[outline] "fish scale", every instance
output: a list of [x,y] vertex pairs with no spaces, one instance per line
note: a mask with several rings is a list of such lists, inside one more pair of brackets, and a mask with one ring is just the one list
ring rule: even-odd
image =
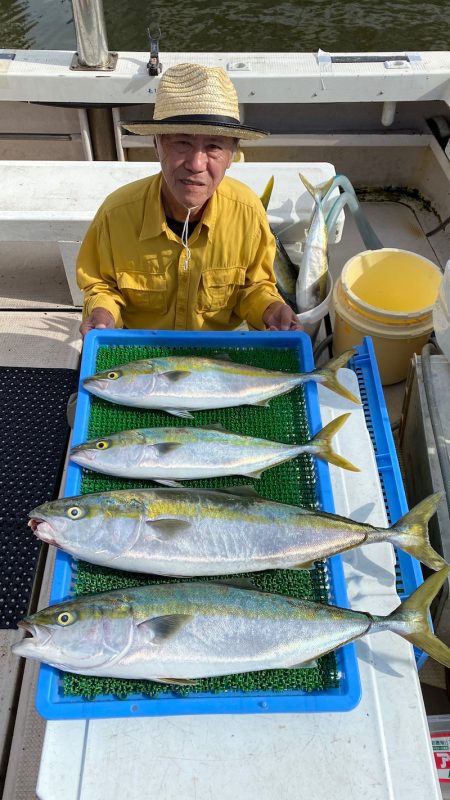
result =
[[[218,421],[227,429],[240,433],[294,442],[305,443],[310,437],[304,386],[299,386],[290,393],[273,399],[267,408],[246,407],[197,412],[190,425],[207,425]],[[319,658],[317,667],[309,669],[274,670],[203,679],[194,687],[175,687],[178,694],[227,691],[281,691],[292,690],[311,691],[338,687],[339,679],[335,653],[331,653]],[[316,469],[313,457],[306,454],[264,472],[258,484],[258,493],[269,499],[317,508]],[[328,602],[330,591],[326,565],[319,562],[312,571],[277,570],[252,576],[252,583],[266,590]],[[167,425],[169,417],[156,411],[116,406],[93,396],[87,433],[90,438],[127,428]],[[65,693],[76,696],[81,695],[92,698],[98,695],[111,694],[122,697],[138,692],[151,696],[172,691],[173,687],[147,682],[89,677],[67,674],[64,678]],[[77,563],[75,590],[77,595],[148,583],[155,579],[92,565],[82,561]],[[235,347],[232,352],[233,361],[268,368],[297,372],[299,367],[298,356],[292,349]],[[136,345],[98,347],[95,369],[101,371],[133,360],[174,354],[174,348]],[[84,469],[80,492],[87,493],[117,489],[147,487],[149,482],[129,480],[96,474]],[[184,485],[217,488],[256,483],[252,479],[237,476],[195,481],[186,481]],[[229,348],[195,348],[195,354],[211,357],[229,352]],[[192,355],[192,348],[179,347],[175,352],[181,355]],[[184,420],[172,417],[169,424],[183,426]],[[158,582],[171,582],[175,579],[158,577]]]
[[245,405],[266,406],[272,398],[292,391],[296,386],[311,382],[321,383],[338,394],[356,403],[357,399],[337,378],[337,370],[346,364],[354,351],[350,350],[331,360],[325,367],[307,372],[291,372],[256,367],[218,358],[206,358],[199,356],[184,356],[178,355],[166,358],[139,359],[97,373],[83,379],[83,387],[93,395],[117,404],[134,407],[158,409],[178,417],[193,419],[192,411],[230,407],[241,407]]
[[240,493],[236,487],[229,492],[181,488],[136,490],[76,496],[48,502],[30,512],[30,526],[39,538],[60,547],[75,556],[101,565],[153,574],[196,577],[206,575],[280,568],[298,568],[367,543],[390,541],[434,570],[447,566],[444,560],[430,545],[427,524],[443,499],[441,493],[430,495],[389,528],[380,528],[334,515],[312,511],[296,506],[270,502],[247,488]]
[[407,600],[385,616],[262,592],[251,588],[217,582],[203,583],[193,582],[140,587],[65,601],[32,614],[18,624],[32,635],[12,645],[15,654],[40,660],[76,673],[120,678],[149,679],[157,682],[179,684],[202,678],[256,670],[261,671],[307,664],[321,655],[369,633],[390,631],[421,647],[443,665],[450,668],[450,648],[432,632],[428,618],[431,604],[448,578],[450,565],[431,575]]

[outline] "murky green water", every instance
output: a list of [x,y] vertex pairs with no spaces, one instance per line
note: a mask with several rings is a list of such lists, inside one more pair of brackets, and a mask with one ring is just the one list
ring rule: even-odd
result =
[[[146,29],[150,25],[152,31],[158,24],[162,30],[161,51],[199,51],[314,52],[320,48],[333,52],[350,51],[447,50],[450,45],[450,0],[376,0],[296,0],[282,0],[277,4],[262,0],[228,0],[222,3],[203,0],[174,0],[170,2],[159,0],[147,4],[141,0],[103,0],[109,48],[118,50],[147,51]],[[0,0],[0,48],[77,49],[70,0]]]

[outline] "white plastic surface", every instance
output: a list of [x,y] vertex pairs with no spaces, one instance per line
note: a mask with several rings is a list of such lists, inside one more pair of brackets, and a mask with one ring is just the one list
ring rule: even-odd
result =
[[[165,71],[173,65],[185,62],[226,67],[237,90],[239,103],[270,104],[300,103],[309,104],[351,102],[410,101],[426,99],[448,101],[448,84],[450,72],[450,55],[448,51],[435,51],[410,54],[410,62],[404,62],[404,68],[387,69],[383,61],[343,63],[319,63],[318,53],[222,52],[161,52],[160,56]],[[36,101],[99,105],[104,103],[118,106],[127,104],[153,104],[159,78],[150,78],[147,71],[148,52],[121,52],[114,72],[70,71],[73,51],[10,50],[2,52],[16,57],[0,59],[0,101]],[[257,37],[250,28],[253,40],[257,44]],[[246,66],[239,69],[234,68],[241,63]]]
[[[159,172],[159,162],[90,162],[0,161],[0,180],[3,196],[9,199],[0,205],[0,241],[76,241],[81,239],[98,208],[108,194],[125,184]],[[288,241],[300,241],[312,213],[313,201],[300,180],[297,172],[302,171],[313,184],[324,182],[336,174],[334,168],[330,163],[276,162],[233,163],[226,174],[245,183],[261,196],[270,176],[274,176],[274,187],[268,211],[269,219],[275,231]],[[342,230],[343,218],[339,223]]]
[[326,289],[327,293],[325,299],[318,305],[307,311],[297,314],[297,318],[302,325],[305,332],[310,336],[314,342],[320,327],[322,321],[328,313],[332,302],[333,286],[333,280],[330,272],[328,271]]
[[450,362],[450,259],[446,265],[443,278],[437,300],[433,308],[433,323],[437,341],[440,347],[447,358]]
[[[82,305],[82,296],[76,282],[75,266],[80,244],[93,217],[106,196],[123,185],[157,173],[160,167],[158,162],[117,162],[63,161],[57,162],[35,161],[0,161],[0,183],[4,197],[9,201],[0,205],[0,241],[49,241],[58,243],[74,306]],[[282,241],[291,243],[300,248],[312,213],[313,201],[297,174],[301,170],[313,184],[320,184],[336,174],[334,168],[330,163],[273,163],[233,163],[227,174],[249,185],[260,196],[269,179],[274,176],[274,186],[268,209],[269,222]],[[332,241],[340,241],[345,217],[340,215],[332,235]],[[340,191],[336,188],[330,197],[329,204],[334,201]]]
[[[47,726],[37,790],[39,800],[141,800],[146,797],[161,800],[235,800],[240,797],[246,800],[296,800],[306,797],[310,800],[361,798],[375,800],[441,800],[417,672],[411,646],[398,636],[388,632],[368,636],[356,644],[362,687],[362,700],[353,711],[343,713],[205,716],[60,722],[49,722]],[[319,386],[323,423],[348,410],[353,414],[336,437],[335,448],[360,467],[361,473],[350,473],[331,466],[331,476],[337,513],[385,526],[386,516],[372,447],[362,409]],[[374,544],[346,554],[344,562],[351,607],[386,615],[398,605],[393,572],[394,556],[390,544]],[[341,370],[339,376],[355,394],[359,392],[354,372]]]

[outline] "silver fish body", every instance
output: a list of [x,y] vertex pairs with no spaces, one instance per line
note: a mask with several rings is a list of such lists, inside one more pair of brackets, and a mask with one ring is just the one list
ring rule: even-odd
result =
[[428,606],[450,572],[449,567],[435,574],[392,614],[384,618],[365,613],[218,583],[183,583],[146,586],[87,596],[55,605],[26,618],[20,625],[32,635],[13,646],[14,654],[41,660],[62,669],[81,674],[187,684],[195,679],[257,670],[300,666],[348,642],[373,632],[391,630],[422,646],[444,664],[450,665],[450,649],[430,633],[427,620]]
[[[274,237],[276,245],[276,251],[273,265],[277,288],[283,298],[291,307],[296,313],[296,284],[299,270],[298,265],[293,262],[288,254],[277,233],[275,233],[271,226],[271,231]],[[271,176],[260,198],[264,209],[267,211],[271,197],[274,184],[274,177]]]
[[[292,373],[266,369],[238,363],[225,359],[217,359],[195,356],[171,356],[140,360],[118,366],[84,379],[83,386],[92,394],[112,402],[134,407],[160,409],[177,416],[191,418],[191,411],[250,405],[265,406],[272,397],[287,393],[308,381],[324,382],[323,369],[305,373]],[[348,397],[343,386],[336,380],[329,388]],[[333,361],[327,365],[327,369],[333,371]]]
[[305,445],[286,444],[229,432],[221,428],[153,428],[124,431],[75,446],[70,452],[70,458],[80,465],[99,472],[115,476],[162,481],[190,480],[232,475],[241,475],[257,478],[268,468],[293,458],[303,453],[311,453],[354,470],[358,469],[331,450],[329,439],[347,418],[347,413],[330,424]]
[[328,270],[328,234],[322,204],[322,195],[327,192],[331,185],[331,181],[318,187],[313,187],[304,176],[300,174],[300,178],[315,200],[311,222],[307,234],[300,263],[296,288],[296,298],[298,313],[310,310],[318,305],[325,299]]
[[272,232],[276,242],[276,252],[273,266],[275,275],[277,288],[285,301],[297,313],[296,294],[296,289],[299,272],[299,266],[293,262],[277,234]]
[[406,550],[413,546],[415,555],[434,569],[445,567],[445,561],[432,549],[428,539],[427,524],[441,499],[441,494],[432,495],[391,528],[378,528],[338,516],[265,499],[244,487],[241,494],[236,487],[228,492],[193,488],[121,490],[60,499],[46,503],[30,512],[30,526],[41,540],[60,547],[78,558],[100,565],[130,571],[182,577],[212,576],[262,570],[307,567],[314,562],[367,543],[390,540]]

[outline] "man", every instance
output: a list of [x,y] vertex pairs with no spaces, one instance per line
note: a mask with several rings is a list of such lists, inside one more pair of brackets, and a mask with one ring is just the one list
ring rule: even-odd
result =
[[265,136],[264,132],[240,124],[236,92],[225,70],[192,64],[181,64],[166,71],[161,78],[157,92],[153,120],[148,123],[133,123],[124,127],[138,134],[153,133],[161,170],[160,174],[126,185],[108,196],[98,211],[82,243],[77,264],[77,281],[84,294],[83,321],[79,330],[83,336],[91,329],[120,327],[183,330],[231,330],[244,321],[255,329],[284,330],[301,330],[296,315],[284,302],[276,290],[273,266],[275,244],[260,199],[245,185],[224,175],[232,162],[240,138],[253,139]]

